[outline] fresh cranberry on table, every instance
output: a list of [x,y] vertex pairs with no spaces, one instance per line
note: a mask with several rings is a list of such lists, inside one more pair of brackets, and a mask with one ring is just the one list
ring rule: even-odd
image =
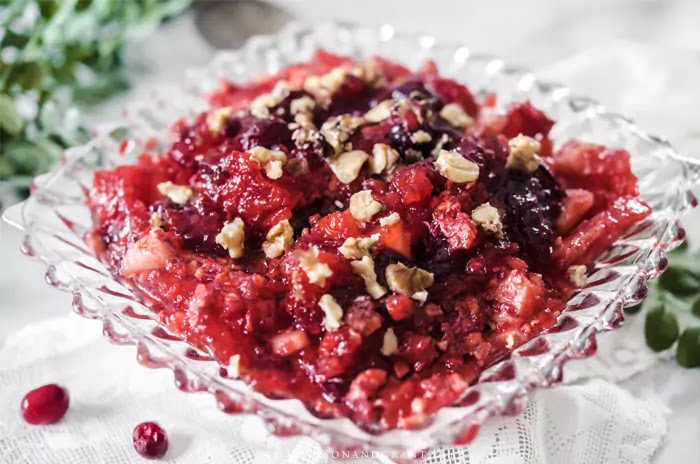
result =
[[24,420],[28,423],[34,425],[39,425],[52,424],[58,421],[63,417],[67,410],[69,405],[69,395],[66,389],[56,384],[49,384],[35,389],[27,393],[24,397],[21,404],[21,409]]
[[145,422],[136,426],[133,432],[133,443],[136,450],[140,455],[148,459],[157,459],[163,457],[168,448],[168,439],[165,431],[157,422]]

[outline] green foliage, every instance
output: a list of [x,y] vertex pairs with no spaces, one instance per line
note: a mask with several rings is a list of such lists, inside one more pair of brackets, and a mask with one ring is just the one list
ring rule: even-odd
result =
[[678,342],[676,357],[678,364],[687,368],[700,367],[700,327],[694,327],[692,328],[686,328],[683,332]]
[[647,344],[653,351],[658,352],[663,351],[671,347],[679,337],[679,325],[675,314],[667,309],[666,305],[662,303],[658,303],[654,307],[647,312],[645,324],[645,336]]
[[649,288],[649,296],[644,302],[625,309],[626,314],[633,315],[645,309],[645,336],[647,344],[652,351],[661,352],[676,346],[676,359],[679,365],[689,368],[700,367],[700,326],[687,327],[681,331],[680,316],[684,314],[700,318],[700,251],[691,252],[685,243],[668,254],[669,266],[656,282],[651,282]]
[[183,11],[192,0],[0,0],[0,180],[21,176],[33,176],[50,168],[60,156],[62,149],[85,140],[87,133],[76,118],[63,118],[71,106],[92,104],[126,88],[126,80],[122,70],[124,46],[127,40],[145,35],[154,29],[162,21]]

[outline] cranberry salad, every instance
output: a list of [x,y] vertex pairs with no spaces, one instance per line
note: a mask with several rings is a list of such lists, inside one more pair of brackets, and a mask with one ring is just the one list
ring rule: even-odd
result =
[[102,261],[152,303],[157,318],[168,330],[215,357],[232,377],[238,377],[270,397],[299,399],[319,417],[347,417],[369,432],[421,427],[435,410],[455,403],[483,369],[553,325],[594,259],[626,230],[651,212],[640,198],[627,151],[571,140],[555,151],[547,135],[555,122],[528,102],[517,103],[500,112],[494,95],[475,97],[465,85],[440,76],[432,62],[415,71],[378,57],[361,62],[319,51],[313,59],[243,85],[225,82],[210,98],[212,108],[192,121],[179,121],[173,128],[175,141],[165,153],[143,153],[137,163],[97,173],[88,200],[95,226],[88,239]]

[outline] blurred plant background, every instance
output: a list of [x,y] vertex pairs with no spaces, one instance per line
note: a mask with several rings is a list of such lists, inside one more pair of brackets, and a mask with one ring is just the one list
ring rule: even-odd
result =
[[77,108],[98,102],[126,88],[129,80],[123,70],[125,43],[148,35],[162,22],[183,12],[190,5],[190,0],[0,0],[0,180],[23,195],[32,177],[51,168],[59,158],[64,148],[86,141],[88,135]]

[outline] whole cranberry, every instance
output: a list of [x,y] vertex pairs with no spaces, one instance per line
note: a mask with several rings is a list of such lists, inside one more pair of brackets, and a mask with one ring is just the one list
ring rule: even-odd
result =
[[69,405],[69,395],[66,389],[56,384],[48,384],[28,392],[24,397],[21,404],[21,409],[24,420],[28,423],[34,425],[52,424],[58,421],[63,417],[67,410]]
[[168,448],[168,440],[167,435],[163,428],[156,422],[145,422],[136,426],[133,432],[133,443],[136,450],[140,455],[148,459],[157,459],[162,457],[166,452]]

